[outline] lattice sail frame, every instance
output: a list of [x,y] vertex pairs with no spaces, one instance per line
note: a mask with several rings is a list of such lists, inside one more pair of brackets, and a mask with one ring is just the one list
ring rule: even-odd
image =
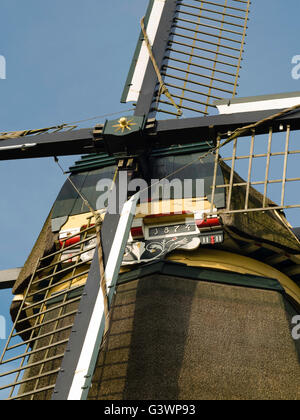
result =
[[[246,34],[250,1],[228,0],[224,1],[220,0],[216,2],[193,0],[179,0],[178,5],[178,10],[172,30],[168,50],[167,64],[162,67],[166,85],[182,110],[205,115],[214,107],[213,102],[219,98],[234,97],[237,93],[239,74]],[[170,103],[161,96],[158,100],[159,106],[156,111],[170,113]],[[232,5],[237,3],[243,4],[245,8]]]
[[[228,164],[230,176],[227,183],[219,186],[215,175],[212,187],[212,204],[216,191],[220,188],[226,188],[227,192],[227,207],[219,212],[228,214],[258,212],[276,210],[283,210],[296,209],[300,208],[300,198],[295,194],[296,188],[300,189],[300,177],[297,176],[299,167],[299,158],[300,150],[297,146],[296,142],[297,140],[296,136],[298,132],[293,132],[290,125],[280,126],[281,133],[274,133],[274,126],[270,126],[268,135],[257,135],[254,129],[248,138],[242,137],[234,139],[230,144],[222,148],[222,141],[218,139],[215,157],[215,174],[220,164]],[[261,203],[256,206],[250,205],[249,200],[252,187],[261,193]],[[236,200],[233,206],[232,200],[237,189],[243,189],[243,198],[240,208],[236,208]],[[211,209],[211,213],[213,213],[213,203]],[[241,163],[240,167],[237,166]]]
[[[70,334],[82,295],[82,289],[87,278],[96,245],[95,226],[90,218],[87,228],[81,231],[81,241],[73,245],[67,246],[66,241],[70,241],[79,234],[65,238],[61,249],[39,260],[24,295],[10,334],[0,360],[0,367],[7,367],[7,371],[0,374],[0,379],[7,381],[7,385],[0,387],[0,392],[9,393],[8,400],[19,400],[50,399],[56,384],[57,376],[61,368],[61,363],[66,352]],[[19,335],[27,334],[26,338],[21,342]],[[62,259],[67,259],[66,266],[61,266]]]
[[[157,63],[161,70],[165,85],[173,98],[185,115],[192,116],[207,115],[214,107],[214,100],[234,98],[237,92],[238,82],[244,48],[250,5],[250,0],[168,0],[164,1],[156,0],[151,0],[147,18],[147,30],[150,42],[153,46],[155,58],[163,56],[163,61]],[[137,50],[141,55],[136,54],[121,102],[137,101],[137,109],[146,111],[138,104],[143,100],[144,90],[148,90],[150,86],[151,72],[145,63],[150,61],[141,35]],[[179,116],[172,102],[165,95],[161,95],[161,88],[154,77],[153,87],[152,105],[150,111]],[[161,51],[165,46],[158,38],[164,35],[154,26],[158,24],[157,19],[164,19],[164,14],[156,11],[164,4],[166,9],[168,4],[174,3],[174,9],[171,21],[167,19],[169,26],[167,48]]]

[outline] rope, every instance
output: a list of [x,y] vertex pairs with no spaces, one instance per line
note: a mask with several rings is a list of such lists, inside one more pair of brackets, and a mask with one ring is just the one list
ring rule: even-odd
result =
[[177,105],[166,86],[164,82],[158,66],[154,56],[153,51],[145,26],[145,18],[144,16],[141,20],[141,26],[144,38],[149,54],[151,60],[159,82],[160,86],[158,94],[158,98],[162,95],[160,94],[165,94],[172,104],[177,110],[178,116],[182,116],[183,113],[179,106]]
[[51,130],[56,130],[58,131],[63,129],[69,126],[69,124],[61,124],[63,125],[54,126],[40,129],[30,130],[13,131],[11,132],[0,133],[0,140],[13,139],[15,138],[38,134],[47,132]]
[[226,145],[233,140],[242,135],[247,133],[247,132],[251,130],[255,130],[259,126],[271,121],[293,111],[300,109],[300,104],[297,105],[292,107],[291,107],[272,115],[253,124],[236,129],[225,142],[224,141],[220,147],[222,147]]
[[132,108],[130,109],[116,112],[102,115],[88,118],[87,119],[83,119],[78,121],[71,122],[68,124],[79,124],[84,122],[91,121],[97,119],[101,119],[126,113],[131,112],[135,110],[136,109]]
[[0,140],[14,139],[16,138],[39,134],[46,133],[52,130],[56,130],[54,132],[60,131],[68,128],[71,130],[78,128],[78,124],[97,119],[101,119],[106,118],[128,112],[134,111],[134,109],[129,109],[124,111],[120,111],[115,113],[106,114],[85,119],[67,123],[64,123],[59,125],[38,129],[34,129],[15,131],[6,132],[0,133]]

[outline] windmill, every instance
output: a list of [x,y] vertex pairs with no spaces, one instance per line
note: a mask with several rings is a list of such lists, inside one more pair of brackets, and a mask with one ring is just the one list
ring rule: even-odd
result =
[[[2,134],[0,149],[1,160],[85,154],[83,158],[74,165],[30,256],[14,284],[15,298],[11,308],[14,325],[1,360],[2,367],[17,362],[17,367],[5,373],[11,399],[170,399],[299,397],[299,379],[298,344],[291,339],[292,318],[299,312],[299,241],[282,212],[299,204],[286,202],[287,184],[299,182],[299,178],[288,174],[289,158],[300,153],[292,147],[292,133],[299,129],[300,93],[235,99],[251,1],[233,0],[151,0],[145,17],[141,22],[141,33],[122,98],[136,103],[134,115],[126,115],[90,129],[67,131],[67,126],[47,128],[46,132],[23,132]],[[178,177],[181,181],[203,179],[201,192],[195,194],[194,184],[184,197],[162,195],[159,189],[155,200],[143,196],[151,179],[175,181]],[[112,210],[102,205],[99,180],[115,180],[109,187],[108,201],[114,196]],[[282,175],[271,179],[271,161],[278,157],[282,159]],[[278,204],[270,200],[268,192],[272,184],[281,186]],[[265,159],[266,165],[262,178],[253,178],[258,159]],[[123,182],[140,187],[140,193],[124,194]],[[256,153],[257,138],[266,135],[267,139],[265,150]],[[274,152],[272,146],[276,136],[284,137],[281,150]],[[245,180],[235,170],[240,162],[247,162]],[[283,349],[286,357],[283,367],[281,361]],[[220,115],[212,115],[217,105]]]

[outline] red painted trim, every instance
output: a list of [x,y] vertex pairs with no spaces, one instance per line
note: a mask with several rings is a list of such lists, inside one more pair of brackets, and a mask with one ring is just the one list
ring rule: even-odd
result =
[[220,226],[220,223],[219,218],[211,218],[209,219],[205,219],[207,220],[202,219],[200,220],[196,220],[196,224],[198,228],[199,228],[211,227]]
[[77,244],[75,243],[79,243],[81,239],[79,234],[79,236],[76,236],[70,239],[62,240],[60,240],[60,243],[61,247],[67,248],[68,247]]
[[143,230],[142,226],[138,227],[135,227],[131,228],[131,234],[133,238],[143,238],[144,236]]

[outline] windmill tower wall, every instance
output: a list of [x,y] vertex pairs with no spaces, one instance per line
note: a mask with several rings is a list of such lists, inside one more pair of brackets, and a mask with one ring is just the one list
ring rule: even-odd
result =
[[[253,289],[191,279],[156,273],[130,282],[118,287],[118,291],[112,312],[110,333],[99,357],[89,396],[90,399],[167,400],[186,400],[279,399],[299,399],[299,347],[297,353],[289,333],[289,324],[291,317],[295,312],[278,292]],[[180,274],[184,276],[184,271],[189,272],[185,267]],[[174,273],[177,267],[172,266]],[[223,275],[217,272],[216,277]],[[216,274],[211,270],[212,277]],[[164,272],[168,270],[167,263]],[[244,280],[247,285],[246,274]]]

